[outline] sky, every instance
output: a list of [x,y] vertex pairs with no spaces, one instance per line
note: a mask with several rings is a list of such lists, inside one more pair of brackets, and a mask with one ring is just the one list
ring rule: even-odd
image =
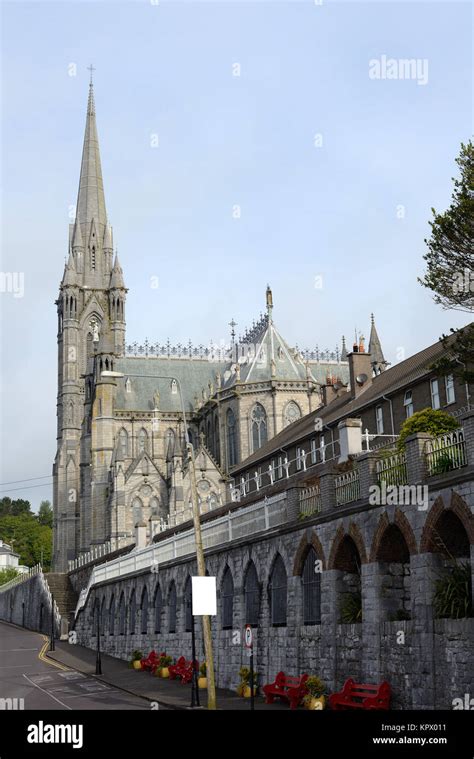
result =
[[[28,498],[36,510],[42,498],[51,498],[50,476],[56,445],[57,319],[55,305],[67,250],[68,226],[77,195],[90,66],[94,64],[94,88],[107,209],[129,292],[126,305],[127,342],[148,340],[210,344],[228,340],[233,317],[242,333],[264,309],[266,283],[272,285],[275,323],[290,345],[334,350],[344,333],[350,345],[356,328],[368,338],[372,311],[387,359],[394,363],[436,341],[440,335],[468,322],[468,315],[442,309],[416,280],[422,274],[432,206],[441,212],[449,206],[460,145],[472,135],[472,8],[467,2],[382,2],[246,1],[38,2],[3,2],[1,6],[1,272],[15,275],[16,286],[0,291],[1,334],[0,495]],[[411,78],[402,77],[405,58],[417,62]],[[386,60],[394,60],[387,78]]]

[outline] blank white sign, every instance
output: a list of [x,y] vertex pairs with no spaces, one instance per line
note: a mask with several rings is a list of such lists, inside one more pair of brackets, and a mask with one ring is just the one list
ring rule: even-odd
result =
[[217,613],[216,583],[216,577],[192,577],[192,614],[196,616],[203,615],[215,616]]

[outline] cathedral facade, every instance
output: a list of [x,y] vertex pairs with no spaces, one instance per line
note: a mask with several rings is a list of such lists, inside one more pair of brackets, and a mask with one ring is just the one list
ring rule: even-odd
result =
[[[272,292],[267,285],[264,315],[240,338],[233,333],[227,346],[216,346],[126,345],[126,310],[127,290],[121,265],[114,252],[113,235],[107,216],[98,140],[93,88],[90,84],[75,222],[70,225],[68,256],[57,302],[58,336],[57,450],[53,468],[54,492],[54,568],[65,572],[69,561],[105,543],[113,550],[134,542],[136,525],[145,527],[148,541],[161,529],[181,523],[191,516],[190,474],[185,451],[185,431],[194,447],[200,506],[202,513],[224,504],[229,498],[228,481],[233,469],[290,423],[318,408],[323,403],[325,385],[347,385],[349,373],[344,341],[341,352],[301,352],[287,344],[274,323]],[[372,348],[381,353],[374,327]]]

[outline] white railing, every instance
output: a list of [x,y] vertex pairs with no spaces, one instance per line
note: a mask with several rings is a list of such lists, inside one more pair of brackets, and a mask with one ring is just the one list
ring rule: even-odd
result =
[[28,572],[21,573],[6,583],[0,586],[0,592],[3,592],[19,584],[29,580],[33,576],[42,572],[41,564],[38,564],[33,567],[29,568]]
[[461,468],[467,465],[466,447],[462,428],[439,436],[427,442],[426,453],[426,458],[429,476],[440,474],[457,469]]
[[380,483],[385,482],[387,486],[403,485],[408,483],[408,478],[406,456],[406,452],[401,452],[379,459],[376,463],[376,468],[377,478]]
[[353,469],[335,477],[336,506],[347,504],[360,498],[360,478],[358,469]]
[[104,543],[94,546],[87,552],[81,553],[76,559],[68,561],[68,571],[75,570],[88,563],[104,556],[112,552],[116,548],[112,548],[112,541],[108,541]]
[[321,510],[321,500],[320,485],[315,485],[302,489],[299,494],[300,515],[309,516],[315,513],[319,513]]
[[[286,493],[278,493],[250,506],[201,525],[203,549],[214,547],[282,524],[287,520]],[[134,551],[129,555],[93,567],[87,587],[80,592],[75,614],[84,606],[91,587],[99,583],[158,566],[162,563],[193,554],[195,550],[194,529],[190,529],[139,550]]]

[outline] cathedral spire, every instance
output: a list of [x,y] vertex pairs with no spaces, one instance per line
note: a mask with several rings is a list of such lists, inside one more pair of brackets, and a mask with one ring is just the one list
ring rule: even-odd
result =
[[93,85],[91,80],[89,88],[86,122],[81,167],[76,213],[76,220],[81,225],[84,239],[88,239],[88,232],[94,219],[99,239],[103,239],[107,222],[107,218],[100,157],[96,120]]
[[371,363],[375,373],[378,374],[382,371],[384,371],[389,364],[385,359],[378,334],[375,325],[374,314],[371,314],[371,328],[369,344],[369,352],[371,356]]

